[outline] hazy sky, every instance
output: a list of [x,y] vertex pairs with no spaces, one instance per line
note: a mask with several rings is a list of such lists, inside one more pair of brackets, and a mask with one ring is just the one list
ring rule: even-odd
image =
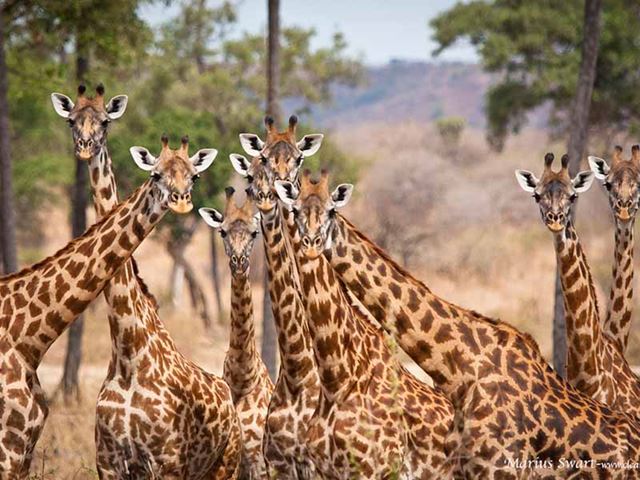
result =
[[[392,59],[429,60],[435,47],[428,24],[428,21],[440,12],[456,4],[459,0],[281,0],[281,24],[315,28],[317,35],[315,46],[323,46],[329,44],[334,33],[339,30],[345,35],[350,53],[361,56],[367,64],[383,64]],[[267,0],[238,0],[238,24],[234,33],[264,31],[266,27],[267,9]],[[466,45],[459,45],[440,55],[438,59],[449,60],[476,61],[477,57],[473,49]],[[169,8],[156,6],[143,9],[142,15],[154,24],[166,19],[168,14],[174,15],[177,11],[176,7]],[[213,6],[218,0],[208,0]]]

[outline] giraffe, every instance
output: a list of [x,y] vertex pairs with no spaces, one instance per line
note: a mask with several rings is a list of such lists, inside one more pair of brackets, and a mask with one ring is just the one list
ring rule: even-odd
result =
[[295,136],[296,116],[291,116],[288,130],[278,133],[270,116],[265,119],[268,134],[265,143],[256,134],[240,134],[240,140],[244,148],[252,157],[251,161],[238,154],[231,154],[230,159],[236,171],[248,180],[247,194],[254,199],[261,216],[261,226],[267,264],[269,291],[278,339],[280,368],[272,396],[267,417],[263,451],[270,473],[280,479],[298,479],[305,480],[315,478],[313,465],[306,452],[305,434],[308,423],[317,405],[320,389],[301,293],[297,269],[282,217],[283,213],[273,192],[273,183],[276,171],[284,178],[295,178],[304,157],[314,154],[320,147],[322,134],[307,135],[297,142]]
[[[453,446],[449,456],[457,461],[456,475],[465,478],[579,478],[617,478],[633,478],[628,470],[595,463],[610,461],[635,462],[640,454],[640,426],[635,418],[623,412],[614,411],[577,391],[558,376],[543,358],[533,338],[508,324],[459,307],[437,296],[424,284],[400,266],[333,208],[333,202],[344,194],[339,186],[330,201],[314,210],[318,231],[322,233],[324,245],[315,238],[306,241],[324,249],[324,255],[338,277],[407,354],[423,369],[451,402],[455,410],[454,429],[447,443]],[[276,182],[278,194],[292,204],[297,200],[297,189],[292,182]]]
[[262,451],[265,422],[273,385],[256,345],[251,286],[249,278],[249,260],[255,239],[259,230],[259,219],[253,214],[254,204],[249,198],[239,208],[233,200],[234,190],[231,186],[226,188],[226,205],[224,215],[212,208],[202,208],[198,211],[207,224],[218,231],[222,237],[231,272],[231,319],[230,346],[224,361],[224,379],[230,387],[242,430],[243,440],[242,478],[269,478]]
[[562,168],[555,173],[551,167],[555,156],[549,152],[545,157],[543,174],[539,180],[530,171],[516,170],[516,178],[524,190],[531,193],[539,206],[543,221],[554,237],[554,243],[564,297],[568,348],[567,361],[567,380],[580,391],[613,408],[626,411],[640,418],[640,380],[631,370],[618,343],[601,328],[595,288],[587,260],[571,218],[572,207],[578,196],[590,188],[595,174],[590,171],[580,172],[571,180],[568,171],[568,154],[562,157]]
[[[221,452],[211,447],[210,430],[226,422],[235,422],[227,386],[222,379],[206,372],[182,356],[158,315],[158,305],[138,272],[136,261],[132,258],[105,288],[105,299],[110,308],[108,316],[112,342],[112,352],[108,372],[98,397],[96,412],[96,462],[100,478],[121,478],[125,471],[132,473],[150,470],[166,476],[178,475],[182,478],[198,478],[203,464],[216,462]],[[85,88],[80,85],[75,105],[68,97],[58,93],[52,94],[52,101],[57,112],[69,122],[75,144],[76,156],[87,161],[97,217],[101,217],[117,203],[117,188],[107,144],[107,133],[110,121],[122,115],[127,102],[126,96],[118,96],[104,105],[104,86],[98,85],[94,99],[85,96]],[[136,147],[131,152],[153,176],[153,161],[166,162],[175,156],[177,164],[188,159],[188,138],[184,136],[180,149],[174,151],[169,148],[167,136],[163,136],[161,156],[156,160],[146,149]],[[202,408],[198,399],[202,389],[219,402],[219,411],[205,422],[199,421],[190,424],[187,417]],[[201,170],[210,166],[218,152],[214,149],[201,149],[190,159]],[[173,192],[171,199],[175,211],[187,212],[192,208],[189,191],[183,195]],[[185,181],[187,185],[197,180],[199,172],[187,170],[187,175],[176,178],[176,186]],[[232,463],[237,460],[237,441],[234,437],[225,462]],[[191,384],[193,391],[179,392],[177,379],[186,375],[185,388]],[[184,418],[169,415],[178,405],[184,412]],[[151,418],[159,432],[155,435],[148,435]],[[202,431],[202,435],[189,435],[189,429],[197,425]],[[203,450],[188,461],[185,456],[199,449]],[[223,477],[231,467],[227,466],[219,469]],[[164,418],[164,431],[160,433],[161,424],[157,417]],[[166,442],[158,442],[158,435],[165,435]],[[111,105],[120,107],[115,117]]]
[[610,167],[604,159],[592,156],[588,157],[589,164],[597,179],[601,180],[608,191],[609,202],[614,215],[615,231],[615,244],[612,280],[606,318],[603,324],[603,329],[619,346],[622,353],[626,351],[631,323],[633,309],[634,243],[633,233],[640,194],[640,145],[633,145],[631,159],[626,161],[622,157],[622,150],[621,146],[615,146]]
[[[151,158],[136,151],[136,163],[146,169],[153,169],[154,176],[81,236],[50,257],[17,273],[0,278],[0,433],[0,477],[4,479],[27,478],[34,449],[48,413],[47,403],[39,382],[36,370],[44,355],[51,345],[100,292],[169,209],[177,210],[172,195],[183,197],[190,194],[192,185],[184,177],[205,169],[208,164],[200,164],[200,158],[164,157],[155,165],[150,162]],[[207,405],[214,400],[209,398]]]
[[355,308],[322,253],[326,231],[316,221],[328,202],[333,210],[340,208],[348,202],[353,186],[342,184],[336,191],[338,195],[329,196],[327,172],[315,183],[307,169],[301,178],[300,193],[293,202],[287,194],[280,197],[294,213],[298,234],[292,239],[304,294],[309,328],[321,383],[319,405],[309,425],[307,444],[317,469],[324,478],[344,479],[357,478],[451,478],[453,463],[447,460],[447,440],[453,427],[453,406],[439,391],[431,389],[417,380],[404,369],[393,355],[385,335],[379,327],[373,325],[359,309]]

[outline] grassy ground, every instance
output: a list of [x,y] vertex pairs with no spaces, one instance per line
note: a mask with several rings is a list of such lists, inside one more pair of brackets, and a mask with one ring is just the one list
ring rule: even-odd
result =
[[[534,201],[517,186],[513,173],[515,167],[540,172],[545,151],[554,149],[558,158],[564,151],[562,146],[551,147],[543,133],[528,132],[509,142],[503,154],[488,151],[479,132],[466,132],[458,153],[446,153],[430,129],[420,124],[364,126],[336,136],[342,147],[369,161],[351,204],[345,213],[360,227],[376,239],[383,239],[394,256],[402,260],[439,295],[458,304],[507,321],[534,335],[546,357],[551,358],[551,328],[552,296],[555,262],[551,235],[542,224]],[[88,310],[85,330],[81,401],[67,404],[54,399],[50,416],[38,446],[32,472],[39,478],[56,479],[95,479],[93,430],[95,401],[109,361],[110,343],[104,303],[101,298]],[[208,334],[190,309],[186,292],[181,306],[171,306],[168,297],[170,261],[162,246],[152,238],[144,243],[136,255],[144,278],[161,302],[161,315],[181,351],[209,371],[220,373],[228,339],[226,328],[219,325]],[[580,200],[577,226],[598,286],[601,313],[605,311],[609,284],[613,242],[612,222],[602,187],[595,184]],[[66,342],[65,336],[52,347],[38,372],[43,385],[53,398],[61,376]],[[208,292],[208,233],[202,226],[187,253]],[[55,221],[49,222],[47,247],[40,252],[28,252],[36,258],[52,253],[67,241],[66,217],[63,210],[51,213]],[[637,323],[630,342],[629,359],[634,364],[640,364],[640,335]],[[226,264],[223,260],[224,301],[227,309],[229,296]],[[260,324],[261,290],[255,288],[256,321]],[[381,226],[381,219],[393,219],[391,233]],[[261,254],[261,248],[256,244],[255,255]],[[213,298],[210,294],[209,303],[213,312]]]

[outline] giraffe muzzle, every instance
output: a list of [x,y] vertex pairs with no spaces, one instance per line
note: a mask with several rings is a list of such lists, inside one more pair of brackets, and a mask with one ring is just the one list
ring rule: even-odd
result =
[[562,231],[564,228],[565,214],[561,212],[559,213],[549,212],[544,216],[546,226],[553,232],[556,233]]
[[96,153],[96,146],[95,142],[91,139],[78,139],[76,143],[76,155],[79,159],[84,160],[90,160]]
[[237,256],[239,255],[232,255],[230,258],[230,268],[233,274],[243,274],[247,272],[249,265],[249,260],[247,256],[243,255]]
[[193,205],[191,201],[191,194],[192,193],[188,192],[181,194],[175,191],[170,194],[168,205],[170,209],[176,213],[181,214],[185,214],[189,212],[193,209]]
[[312,258],[316,258],[322,254],[324,249],[324,241],[321,235],[317,235],[313,238],[307,235],[304,235],[301,240],[302,249],[306,256]]

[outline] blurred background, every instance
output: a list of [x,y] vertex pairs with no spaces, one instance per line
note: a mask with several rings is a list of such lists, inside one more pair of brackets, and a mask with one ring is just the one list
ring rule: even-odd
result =
[[[5,274],[49,256],[95,220],[84,165],[74,160],[69,127],[54,111],[48,95],[55,90],[74,98],[79,82],[91,90],[104,82],[107,98],[123,93],[130,96],[126,114],[112,125],[108,140],[122,198],[146,178],[131,161],[127,148],[139,144],[157,153],[161,133],[168,133],[174,146],[186,132],[192,150],[213,146],[221,152],[196,188],[195,205],[222,208],[222,190],[228,184],[243,186],[227,160],[229,153],[241,153],[238,132],[264,133],[262,120],[266,111],[275,114],[282,129],[291,113],[300,116],[299,136],[316,131],[326,135],[320,152],[304,162],[313,169],[328,165],[336,182],[351,181],[357,192],[345,215],[445,299],[506,321],[533,335],[550,362],[562,369],[562,309],[556,304],[555,259],[551,235],[541,222],[535,202],[519,188],[512,173],[516,167],[540,172],[545,152],[571,153],[571,172],[587,168],[587,153],[609,158],[615,144],[624,146],[627,158],[640,129],[640,6],[636,0],[547,0],[425,1],[173,0],[3,0],[0,18],[0,269]],[[195,216],[168,216],[136,254],[143,277],[161,303],[160,315],[183,353],[207,369],[220,374],[228,340],[229,270],[219,237]],[[100,298],[48,353],[38,375],[54,404],[33,464],[36,478],[95,478],[93,430],[95,400],[108,364],[111,348],[104,301]],[[601,313],[605,312],[613,257],[613,223],[604,189],[599,182],[580,198],[576,224],[597,285]],[[275,372],[275,336],[263,294],[263,246],[256,242],[252,265],[255,316],[265,360]],[[640,332],[635,321],[628,353],[631,364],[640,365]]]

